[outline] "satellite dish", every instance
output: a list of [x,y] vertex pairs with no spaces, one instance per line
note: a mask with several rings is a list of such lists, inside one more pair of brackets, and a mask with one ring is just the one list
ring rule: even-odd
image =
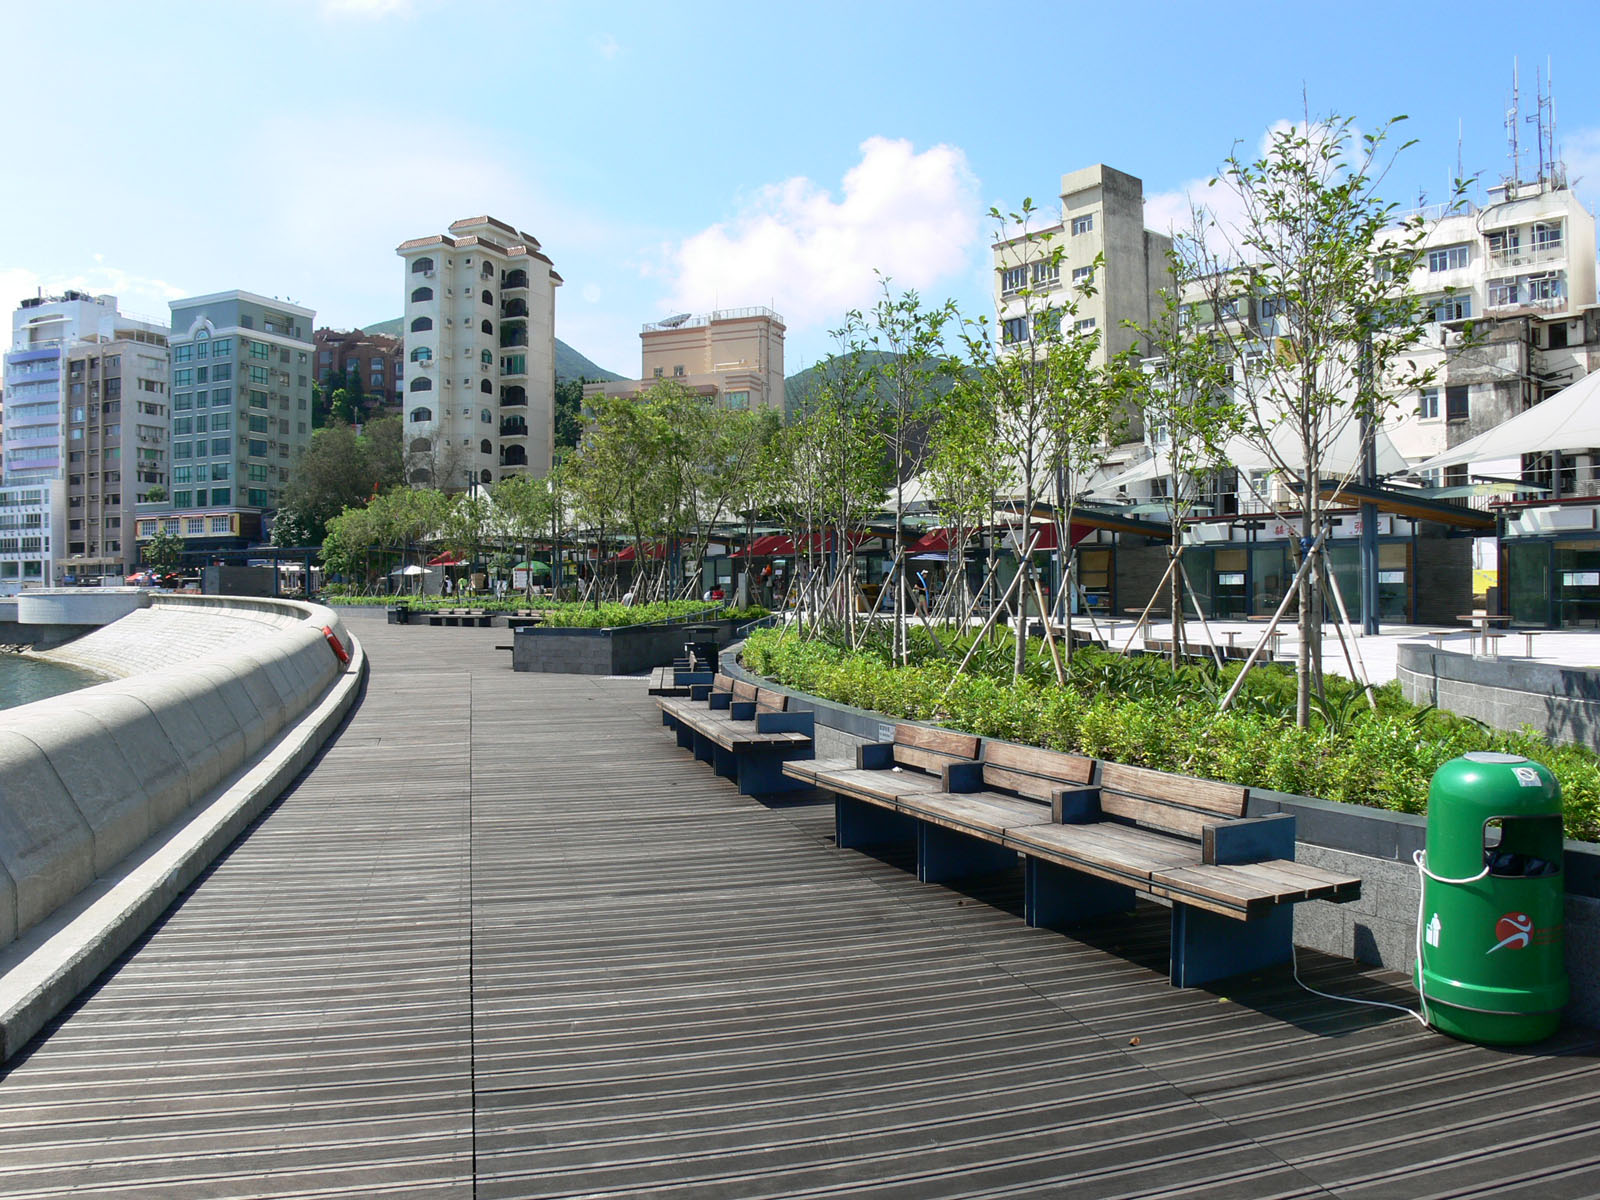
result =
[[687,312],[674,315],[657,322],[658,326],[663,327],[676,327],[681,325],[690,318],[692,314]]

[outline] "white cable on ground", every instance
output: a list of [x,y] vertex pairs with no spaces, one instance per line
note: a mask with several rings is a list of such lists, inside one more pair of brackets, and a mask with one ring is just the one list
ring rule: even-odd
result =
[[1482,871],[1471,877],[1455,879],[1438,876],[1427,868],[1425,850],[1416,850],[1412,856],[1419,872],[1419,896],[1415,935],[1416,970],[1419,992],[1419,1010],[1395,1003],[1362,999],[1328,993],[1312,987],[1299,978],[1297,954],[1291,942],[1291,957],[1294,981],[1302,988],[1320,997],[1342,1002],[1391,1009],[1406,1013],[1416,1019],[1426,1028],[1431,1024],[1427,1015],[1427,998],[1422,988],[1423,974],[1423,921],[1425,901],[1423,876],[1445,884],[1462,885],[1474,883],[1489,875],[1489,866],[1485,865]]

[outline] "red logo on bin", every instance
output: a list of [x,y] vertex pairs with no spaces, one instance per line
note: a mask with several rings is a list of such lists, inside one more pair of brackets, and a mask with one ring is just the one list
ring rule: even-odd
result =
[[1534,927],[1531,919],[1526,913],[1508,913],[1499,918],[1496,924],[1495,934],[1499,940],[1487,953],[1491,953],[1503,949],[1519,949],[1526,948],[1531,944]]

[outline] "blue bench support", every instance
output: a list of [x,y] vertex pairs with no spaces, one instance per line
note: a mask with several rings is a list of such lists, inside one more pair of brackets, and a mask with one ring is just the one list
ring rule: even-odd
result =
[[925,821],[917,821],[917,871],[919,882],[938,883],[1011,869],[1017,865],[1018,853],[994,842],[965,834]]
[[1295,855],[1295,817],[1291,814],[1276,814],[1257,818],[1243,818],[1220,824],[1206,826],[1203,831],[1202,850],[1202,863],[1210,865],[1232,865],[1265,862],[1274,859],[1293,859]]
[[1135,908],[1136,896],[1133,888],[1029,856],[1025,856],[1025,914],[1029,927],[1056,929],[1069,929],[1076,925],[1110,915],[1130,912]]
[[806,790],[810,785],[783,775],[782,768],[784,762],[814,757],[814,750],[808,746],[789,746],[767,750],[742,752],[736,756],[736,780],[740,793],[747,795],[757,795]]
[[1171,915],[1170,981],[1177,987],[1194,987],[1234,975],[1291,962],[1292,953],[1293,906],[1280,904],[1266,915],[1246,922],[1174,902]]
[[835,795],[835,832],[836,846],[841,849],[852,849],[901,844],[915,840],[917,822],[908,815],[842,795]]

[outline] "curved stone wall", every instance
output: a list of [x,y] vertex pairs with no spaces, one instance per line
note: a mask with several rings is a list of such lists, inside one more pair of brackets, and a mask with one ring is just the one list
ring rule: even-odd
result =
[[346,669],[327,640],[323,627],[331,629],[348,654],[356,648],[335,611],[321,606],[296,602],[162,594],[142,608],[44,657],[112,675],[105,683],[0,713],[0,947],[12,941],[122,862],[132,851],[246,770],[277,737],[313,708]]

